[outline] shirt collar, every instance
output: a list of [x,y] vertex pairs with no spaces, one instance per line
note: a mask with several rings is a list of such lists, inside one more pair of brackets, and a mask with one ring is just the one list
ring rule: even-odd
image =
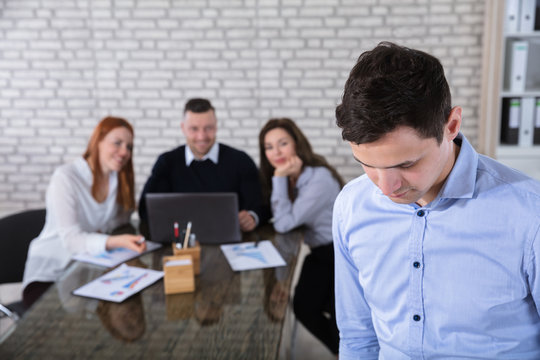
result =
[[[207,154],[206,154],[200,159],[197,160],[202,161],[209,159],[216,164],[218,164],[219,152],[219,145],[216,141]],[[186,145],[185,148],[185,158],[186,166],[189,166],[193,160],[196,160],[194,155],[188,145]]]
[[439,198],[472,198],[475,190],[478,164],[478,154],[463,134],[459,133],[456,139],[461,142],[461,146],[460,151],[452,170],[439,194]]

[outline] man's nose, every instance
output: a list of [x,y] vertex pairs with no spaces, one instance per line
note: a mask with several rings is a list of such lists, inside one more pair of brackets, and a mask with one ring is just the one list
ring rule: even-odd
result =
[[378,181],[377,183],[383,194],[388,196],[392,194],[401,187],[401,180],[399,175],[396,169],[377,169],[378,175]]

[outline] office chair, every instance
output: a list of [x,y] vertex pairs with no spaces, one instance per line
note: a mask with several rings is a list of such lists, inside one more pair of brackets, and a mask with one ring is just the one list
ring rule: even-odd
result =
[[[18,282],[22,282],[27,254],[30,242],[40,234],[45,222],[46,209],[39,209],[35,210],[29,210],[6,216],[0,220],[0,284]],[[6,315],[16,321],[26,310],[21,300],[7,305],[0,304],[0,317]]]

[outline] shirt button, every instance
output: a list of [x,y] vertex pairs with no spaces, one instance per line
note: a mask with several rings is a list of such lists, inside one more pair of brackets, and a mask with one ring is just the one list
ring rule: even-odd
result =
[[413,316],[413,320],[418,322],[419,321],[421,320],[421,316],[420,316],[416,314]]
[[416,268],[420,268],[421,265],[420,262],[416,261],[413,263],[413,266]]
[[420,210],[417,212],[417,216],[422,217],[426,214],[425,213],[424,210]]

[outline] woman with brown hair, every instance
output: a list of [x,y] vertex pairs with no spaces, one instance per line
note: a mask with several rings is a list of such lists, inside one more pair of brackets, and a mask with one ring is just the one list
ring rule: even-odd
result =
[[288,118],[270,119],[259,133],[260,161],[263,189],[263,193],[272,210],[274,229],[279,232],[286,232],[298,227],[304,226],[304,241],[311,248],[311,253],[305,257],[293,300],[294,312],[299,321],[334,353],[338,353],[339,337],[335,319],[334,295],[334,256],[332,240],[332,217],[333,203],[343,185],[343,181],[335,169],[321,156],[314,153],[307,139],[294,122]]
[[134,193],[134,178],[132,160],[133,128],[125,119],[113,117],[106,117],[95,127],[84,155],[73,162],[59,167],[52,176],[46,195],[46,219],[44,227],[39,236],[31,242],[26,263],[23,284],[23,303],[28,307],[39,298],[58,277],[74,254],[85,252],[94,253],[121,247],[141,252],[147,247],[141,240],[141,236],[128,234],[116,235],[107,235],[120,226],[128,223],[135,206]]

